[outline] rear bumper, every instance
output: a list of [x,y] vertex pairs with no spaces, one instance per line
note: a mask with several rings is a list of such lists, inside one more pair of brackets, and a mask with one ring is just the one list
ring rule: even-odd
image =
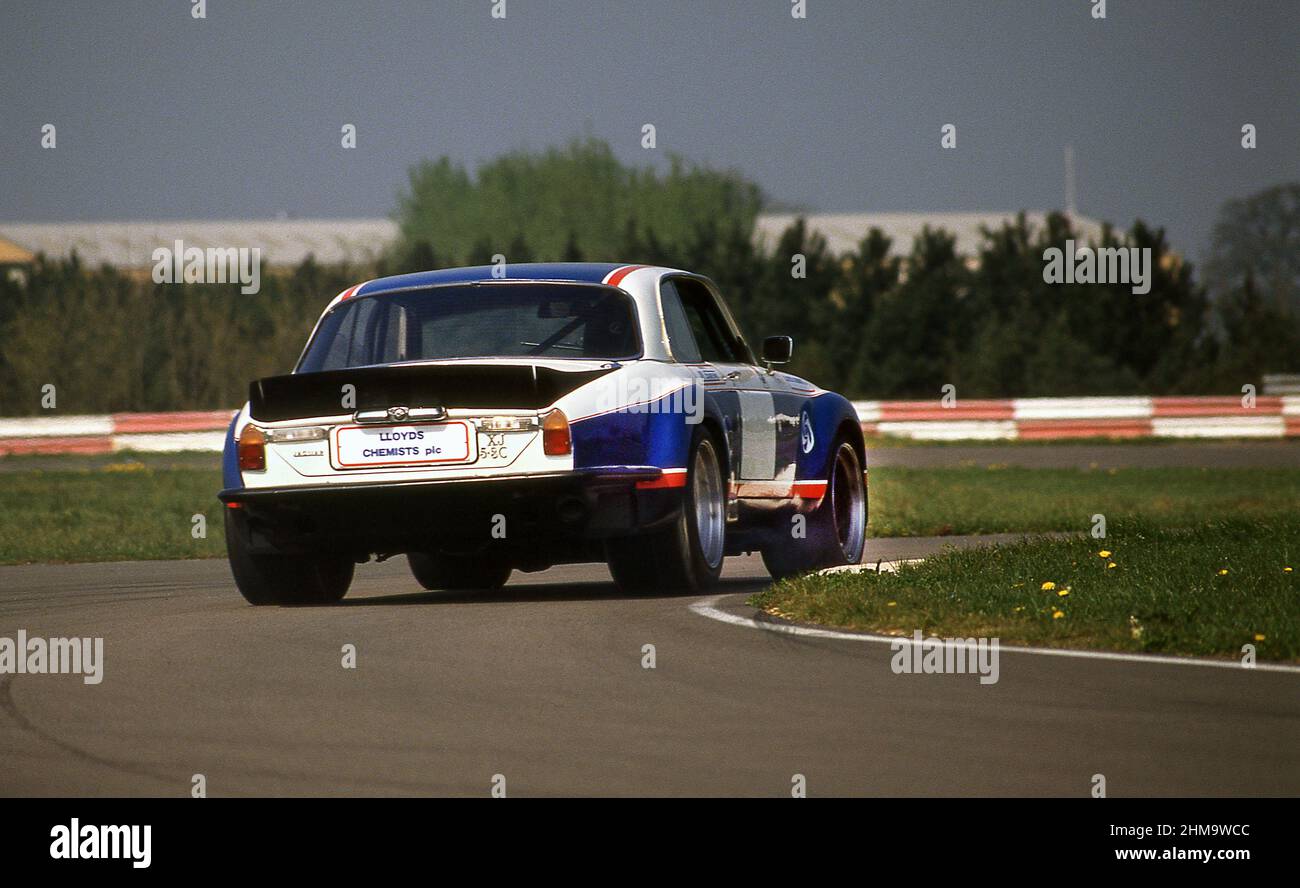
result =
[[664,474],[657,467],[609,467],[543,475],[390,483],[227,489],[218,494],[219,499],[242,517],[238,524],[253,552],[345,551],[359,558],[370,553],[426,551],[498,552],[519,561],[558,562],[583,559],[587,555],[586,544],[655,527],[675,517],[680,509],[681,489],[638,489],[638,484],[654,483]]

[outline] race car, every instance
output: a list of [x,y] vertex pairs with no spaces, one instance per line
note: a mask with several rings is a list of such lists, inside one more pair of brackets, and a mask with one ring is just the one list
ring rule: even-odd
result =
[[415,579],[427,589],[491,589],[503,585],[515,570],[536,572],[561,563],[605,562],[623,590],[697,592],[717,581],[726,555],[757,552],[775,577],[861,560],[867,521],[867,476],[862,426],[847,399],[773,368],[791,359],[790,337],[768,336],[757,361],[711,280],[667,267],[561,262],[457,268],[386,277],[350,287],[328,303],[292,372],[251,382],[248,402],[231,421],[223,455],[223,501],[230,566],[238,589],[252,605],[336,602],[348,592],[356,564],[405,554]]

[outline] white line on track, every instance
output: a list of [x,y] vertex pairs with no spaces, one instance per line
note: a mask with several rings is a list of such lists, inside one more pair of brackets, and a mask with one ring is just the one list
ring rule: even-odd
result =
[[[1237,660],[1221,660],[1204,658],[1138,654],[1000,645],[999,651],[1036,655],[1149,664],[1226,668],[1244,671],[1274,672],[1300,674],[1300,666],[1257,662],[1254,667],[1245,667]],[[717,606],[724,596],[710,596],[689,605],[690,610],[701,616],[728,624],[793,636],[885,644],[901,643],[916,645],[915,639],[909,637],[847,632],[786,623],[757,620],[722,610]],[[884,572],[896,571],[899,562],[881,562],[878,569]]]

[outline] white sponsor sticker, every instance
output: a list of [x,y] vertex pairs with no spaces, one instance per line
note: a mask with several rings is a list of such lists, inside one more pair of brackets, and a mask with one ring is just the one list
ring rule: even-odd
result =
[[345,426],[334,430],[332,452],[334,467],[347,469],[392,466],[405,466],[465,462],[471,460],[469,424],[462,422],[431,424],[413,424],[389,426]]

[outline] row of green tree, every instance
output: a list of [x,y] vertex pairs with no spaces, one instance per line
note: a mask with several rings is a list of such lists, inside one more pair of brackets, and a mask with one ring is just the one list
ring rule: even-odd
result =
[[933,397],[948,382],[970,397],[1150,393],[1236,392],[1265,373],[1300,370],[1300,306],[1296,299],[1300,185],[1281,186],[1226,205],[1215,229],[1210,278],[1213,294],[1196,281],[1192,266],[1170,250],[1163,233],[1138,222],[1127,233],[1105,229],[1100,246],[1151,249],[1153,277],[1149,291],[1138,296],[1128,284],[1051,284],[1044,282],[1044,251],[1077,236],[1064,216],[1051,216],[1040,230],[1031,230],[1022,217],[986,234],[976,257],[958,255],[952,234],[927,229],[911,244],[892,244],[881,231],[871,231],[850,255],[831,255],[824,240],[799,221],[766,251],[754,245],[754,223],[763,200],[760,189],[735,172],[693,167],[674,157],[664,175],[620,164],[605,143],[589,140],[534,154],[515,151],[482,166],[475,175],[445,158],[415,166],[398,206],[402,237],[394,264],[407,269],[490,262],[498,252],[510,261],[591,259],[657,263],[699,271],[717,280],[750,339],[780,333],[797,339],[792,371],[859,397]]
[[1138,223],[1125,233],[1106,229],[1100,246],[1150,248],[1153,272],[1149,292],[1137,295],[1129,284],[1057,284],[1044,282],[1044,251],[1075,236],[1065,216],[1052,216],[1037,230],[1021,218],[985,234],[976,256],[958,255],[953,234],[927,228],[912,244],[895,245],[875,229],[848,255],[835,255],[800,219],[767,248],[756,246],[753,229],[762,194],[739,175],[673,161],[664,174],[622,166],[601,143],[585,142],[533,155],[513,152],[471,174],[445,160],[416,167],[399,205],[400,240],[386,258],[368,267],[323,267],[310,260],[287,274],[263,274],[261,293],[241,296],[236,285],[155,285],[146,277],[64,261],[45,261],[0,281],[0,415],[40,413],[43,387],[53,384],[60,413],[221,408],[242,403],[249,380],[291,368],[320,309],[350,283],[386,274],[491,261],[609,260],[669,265],[699,271],[716,280],[750,340],[785,333],[797,341],[791,371],[857,398],[934,398],[950,383],[962,398],[1110,394],[1236,393],[1266,372],[1300,372],[1300,317],[1277,292],[1280,262],[1271,262],[1262,287],[1242,243],[1221,254],[1213,299],[1159,231]]
[[318,266],[308,261],[288,275],[264,275],[258,295],[240,295],[239,285],[155,285],[146,277],[127,275],[111,268],[89,269],[74,259],[38,262],[24,274],[3,276],[0,292],[0,416],[48,413],[50,385],[57,414],[228,408],[244,403],[250,380],[291,369],[324,304],[346,286],[369,276],[368,270]]
[[[926,228],[901,254],[879,230],[872,230],[851,255],[830,255],[823,240],[798,222],[785,232],[771,254],[751,254],[741,263],[697,251],[694,266],[725,280],[751,337],[787,332],[797,340],[793,370],[858,398],[938,398],[941,387],[951,382],[964,397],[992,397],[1117,394],[1233,393],[1249,382],[1259,384],[1262,373],[1300,371],[1300,320],[1262,297],[1250,278],[1212,302],[1193,277],[1193,268],[1170,251],[1162,232],[1138,223],[1127,233],[1106,229],[1099,246],[1150,249],[1153,275],[1149,292],[1137,295],[1130,284],[1063,284],[1044,281],[1044,251],[1076,236],[1065,216],[1052,215],[1043,230],[1034,231],[1022,217],[986,234],[976,257],[960,256],[951,233]],[[791,278],[792,259],[805,257],[807,278]]]

